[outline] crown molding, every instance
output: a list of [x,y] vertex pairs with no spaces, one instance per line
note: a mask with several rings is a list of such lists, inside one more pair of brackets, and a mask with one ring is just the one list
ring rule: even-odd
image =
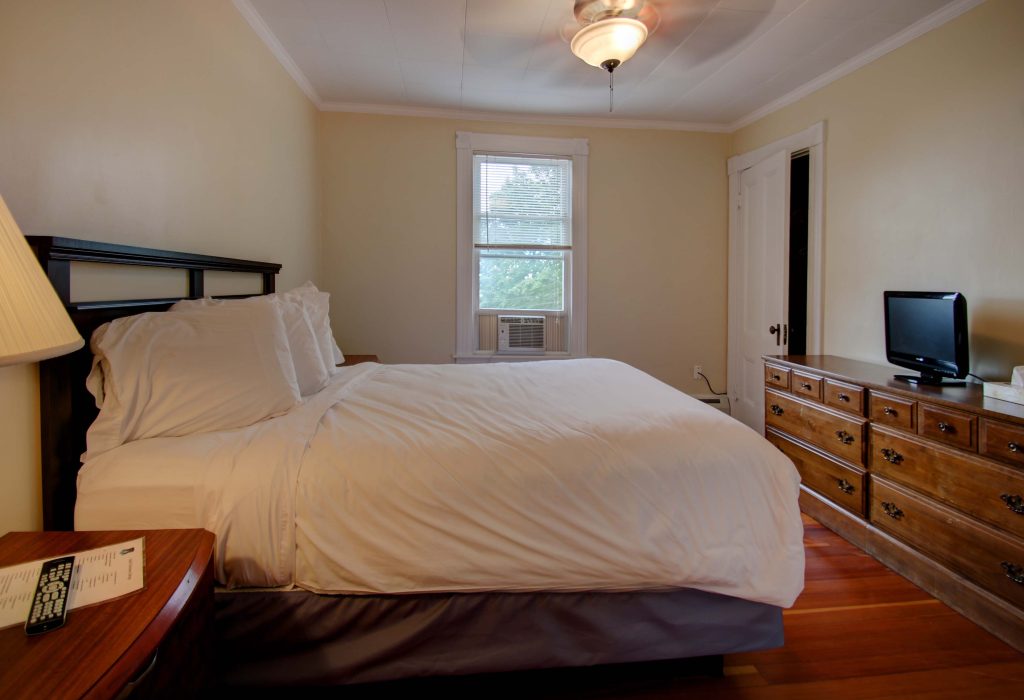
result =
[[233,0],[234,5],[307,97],[323,112],[339,112],[479,121],[598,128],[670,130],[718,133],[732,133],[811,94],[982,4],[986,0],[959,0],[936,11],[882,42],[816,78],[730,123],[689,122],[670,120],[627,119],[479,111],[462,109],[364,103],[324,102],[310,82],[252,5],[250,0]]
[[233,4],[291,77],[302,91],[319,109],[322,103],[318,94],[303,72],[294,61],[259,14],[248,0],[233,0]]
[[629,119],[565,116],[482,111],[411,106],[356,103],[327,102],[319,105],[321,111],[420,117],[512,123],[576,126],[599,128],[676,130],[724,133],[729,132],[729,124],[699,123],[663,120]]
[[770,102],[729,124],[726,130],[733,132],[751,124],[762,118],[799,100],[878,59],[930,31],[958,17],[981,4],[986,0],[960,0],[936,11],[882,42],[779,98]]

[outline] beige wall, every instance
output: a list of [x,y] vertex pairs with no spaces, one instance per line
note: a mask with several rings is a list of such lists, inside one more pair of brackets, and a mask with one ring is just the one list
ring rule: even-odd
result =
[[[0,0],[0,191],[25,234],[57,235],[282,262],[282,285],[296,284],[315,275],[319,238],[319,208],[316,157],[316,111],[228,0],[112,0],[24,2]],[[0,531],[40,527],[37,371],[35,366],[0,368]]]
[[707,390],[692,379],[692,365],[700,363],[717,386],[723,386],[726,330],[727,179],[724,168],[730,137],[720,134],[543,126],[332,113],[321,114],[325,234],[321,281],[332,296],[332,324],[345,352],[379,354],[386,362],[451,362],[455,344],[456,178],[456,130],[589,139],[589,354],[624,360],[681,389],[696,393]]
[[959,290],[968,297],[973,372],[1005,381],[1013,364],[1024,364],[1024,1],[992,0],[802,100],[734,134],[733,153],[743,153],[826,119],[825,349],[828,353],[884,361],[882,293],[885,289]]

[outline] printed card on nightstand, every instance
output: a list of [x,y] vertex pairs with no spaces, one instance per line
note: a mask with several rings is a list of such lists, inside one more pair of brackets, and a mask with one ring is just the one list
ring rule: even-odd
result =
[[[144,585],[145,537],[125,542],[75,553],[75,560],[67,606],[68,610],[111,600],[142,589]],[[43,563],[46,558],[0,569],[0,628],[24,624],[32,599]]]

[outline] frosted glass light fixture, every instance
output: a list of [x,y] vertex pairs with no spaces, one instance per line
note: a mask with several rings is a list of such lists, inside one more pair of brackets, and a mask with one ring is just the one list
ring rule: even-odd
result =
[[570,47],[574,54],[589,65],[602,68],[610,72],[632,57],[648,37],[648,28],[638,20],[626,17],[611,17],[594,22],[580,29],[573,38]]
[[576,0],[574,11],[577,21],[584,26],[576,32],[570,43],[572,53],[588,64],[606,70],[609,75],[609,112],[613,111],[614,81],[614,72],[621,64],[630,59],[648,38],[649,26],[657,25],[657,11],[640,0]]
[[1,196],[0,199],[0,366],[34,362],[71,352],[81,347],[84,343]]

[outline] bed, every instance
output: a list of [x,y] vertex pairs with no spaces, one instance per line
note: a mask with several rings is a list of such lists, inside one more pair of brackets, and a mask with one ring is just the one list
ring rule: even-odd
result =
[[[137,430],[134,438],[98,450],[95,400],[84,388],[93,358],[88,350],[41,365],[45,526],[90,529],[205,527],[217,534],[218,620],[222,675],[229,685],[338,684],[421,676],[709,656],[782,645],[781,612],[802,588],[803,554],[795,469],[748,428],[624,364],[600,359],[472,366],[362,365],[338,369],[295,406],[256,423],[168,435]],[[174,299],[76,304],[70,301],[69,263],[78,260],[177,267],[189,271],[189,299],[202,298],[204,269],[258,272],[270,296],[278,265],[61,239],[29,238],[84,337],[107,321],[148,311],[171,312],[153,322],[165,327],[178,308]],[[183,313],[176,323],[224,312],[219,309]],[[90,424],[89,455],[81,474],[79,460]]]

